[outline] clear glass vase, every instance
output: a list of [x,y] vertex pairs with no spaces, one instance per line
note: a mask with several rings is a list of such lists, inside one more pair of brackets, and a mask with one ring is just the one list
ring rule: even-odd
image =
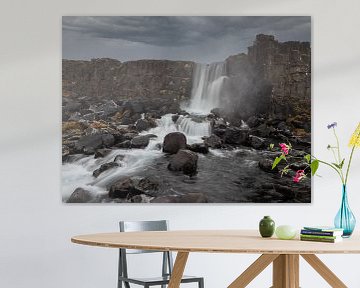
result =
[[341,206],[335,218],[334,223],[335,227],[337,228],[341,228],[344,230],[343,233],[343,237],[347,238],[351,236],[354,230],[356,224],[356,220],[354,215],[351,210],[348,203],[347,190],[347,189],[346,185],[343,185],[342,190],[342,197]]

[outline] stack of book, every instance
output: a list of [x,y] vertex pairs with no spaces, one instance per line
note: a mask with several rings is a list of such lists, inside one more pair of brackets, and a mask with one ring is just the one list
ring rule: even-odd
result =
[[311,241],[322,242],[335,243],[341,241],[342,241],[343,229],[339,228],[329,227],[304,227],[301,231],[300,235],[300,239],[303,241]]

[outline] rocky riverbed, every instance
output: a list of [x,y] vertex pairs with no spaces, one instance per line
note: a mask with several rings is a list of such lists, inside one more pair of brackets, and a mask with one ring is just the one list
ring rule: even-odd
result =
[[[112,59],[94,59],[90,61],[63,60],[63,136],[62,197],[64,202],[75,203],[232,203],[311,203],[311,180],[307,178],[300,183],[294,183],[292,179],[296,171],[305,168],[304,157],[311,149],[311,54],[310,43],[293,41],[280,43],[272,35],[256,35],[253,47],[249,47],[248,52],[230,56],[222,62],[207,64],[196,63],[189,61],[145,60],[122,62]],[[279,143],[290,143],[293,149],[287,158],[290,169],[288,174],[281,176],[278,169],[271,170],[273,159],[280,154]]]
[[[118,117],[117,103],[100,103],[97,106],[111,108],[112,113],[93,112],[95,120],[85,120],[83,114],[79,120],[64,121],[63,126],[63,201],[72,203],[76,202],[165,203],[245,203],[249,202],[266,203],[309,203],[311,199],[310,178],[299,184],[292,181],[295,171],[305,166],[303,157],[310,149],[310,134],[301,128],[295,128],[299,123],[286,122],[278,119],[270,119],[259,116],[252,116],[239,126],[231,125],[221,113],[221,109],[214,109],[206,116],[191,115],[184,111],[155,118],[152,113],[143,113],[134,124],[124,125]],[[294,147],[289,158],[290,174],[281,176],[277,170],[271,169],[273,159],[280,154],[278,143],[291,143]],[[123,113],[124,117],[133,117],[134,109],[131,113]],[[274,143],[276,148],[269,150],[270,143]]]

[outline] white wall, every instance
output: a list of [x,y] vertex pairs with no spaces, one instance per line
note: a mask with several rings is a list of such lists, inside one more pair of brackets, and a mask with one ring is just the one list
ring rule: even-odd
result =
[[[77,234],[117,230],[117,220],[122,219],[170,219],[173,229],[219,229],[256,228],[259,219],[264,215],[272,215],[278,224],[288,223],[299,227],[305,224],[331,224],[340,202],[340,184],[338,179],[325,168],[320,171],[322,178],[315,179],[313,186],[313,205],[100,205],[63,205],[60,198],[61,104],[61,15],[303,15],[311,15],[313,22],[313,133],[314,154],[327,157],[326,146],[332,138],[325,125],[336,120],[339,124],[339,131],[344,145],[359,119],[360,41],[358,30],[360,26],[360,2],[356,0],[258,1],[224,0],[220,1],[192,0],[171,1],[167,0],[98,1],[74,0],[49,1],[41,0],[24,1],[16,0],[3,0],[0,12],[0,170],[0,287],[21,288],[116,287],[116,250],[78,246],[70,243],[70,236]],[[257,256],[192,254],[186,272],[205,276],[207,288],[224,288]],[[337,256],[321,256],[350,287],[360,287],[360,279],[357,274],[360,255],[341,255]],[[350,199],[355,215],[360,219],[360,185],[358,181],[360,170],[360,151],[357,152],[349,185]],[[301,262],[301,287],[328,287],[304,262]],[[250,287],[269,287],[271,272],[268,268]],[[153,272],[154,268],[145,267],[145,263],[135,259],[135,263],[142,269]]]

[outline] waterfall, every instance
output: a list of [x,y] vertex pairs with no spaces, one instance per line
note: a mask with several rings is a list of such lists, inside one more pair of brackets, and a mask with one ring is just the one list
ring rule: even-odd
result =
[[184,133],[186,135],[191,137],[192,136],[210,136],[210,134],[211,130],[209,121],[208,121],[204,119],[200,122],[199,121],[195,121],[190,117],[180,117],[177,121],[179,131]]
[[223,93],[223,88],[224,80],[228,77],[224,75],[226,74],[225,66],[225,62],[217,62],[219,63],[203,64],[196,64],[194,71],[193,80],[193,86],[191,96],[190,105],[184,109],[191,113],[203,115],[208,114],[211,110],[211,109],[219,107],[220,103],[220,99]]
[[[82,187],[96,194],[103,194],[107,193],[106,187],[115,180],[125,176],[132,176],[146,170],[155,160],[163,155],[162,151],[159,148],[163,142],[165,136],[169,133],[179,131],[186,135],[188,144],[201,143],[203,136],[210,136],[210,131],[209,124],[204,117],[180,116],[175,123],[173,119],[174,114],[166,114],[161,117],[161,119],[157,119],[157,127],[141,132],[140,135],[153,134],[158,138],[152,138],[145,149],[115,149],[108,155],[103,158],[96,159],[92,156],[79,155],[79,158],[70,163],[63,164],[62,169],[62,194],[65,201],[77,187]],[[124,156],[120,167],[105,172],[96,178],[92,176],[93,171],[103,164],[114,161],[115,156],[122,155]]]
[[[213,63],[211,64],[196,64],[193,79],[193,86],[190,104],[186,107],[182,108],[191,114],[185,116],[180,115],[176,121],[173,120],[175,115],[171,114],[163,115],[157,122],[157,127],[141,132],[140,135],[153,134],[158,137],[152,138],[145,149],[115,149],[108,155],[103,158],[96,159],[92,156],[84,156],[70,163],[64,163],[62,170],[62,176],[63,180],[62,190],[63,198],[66,200],[77,187],[82,187],[96,194],[103,194],[107,193],[107,187],[114,181],[124,176],[130,176],[135,175],[147,170],[152,163],[163,154],[159,148],[163,142],[165,136],[169,133],[178,131],[184,133],[186,136],[188,144],[199,143],[203,142],[202,137],[211,135],[210,121],[206,117],[212,109],[220,106],[220,101],[223,94],[223,86],[225,78],[225,63]],[[121,165],[115,169],[111,169],[101,174],[96,179],[92,175],[93,171],[105,163],[112,162],[117,155],[124,155]],[[140,115],[143,120],[145,115]]]

